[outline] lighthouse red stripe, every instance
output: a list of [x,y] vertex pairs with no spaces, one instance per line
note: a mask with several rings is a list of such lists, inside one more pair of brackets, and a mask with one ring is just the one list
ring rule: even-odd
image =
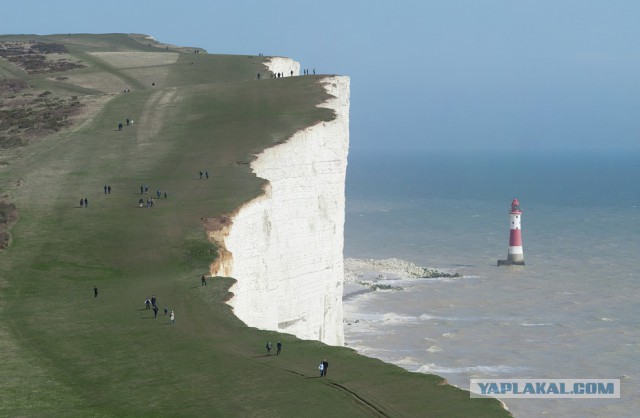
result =
[[510,232],[509,246],[522,246],[521,230],[519,229],[511,229]]

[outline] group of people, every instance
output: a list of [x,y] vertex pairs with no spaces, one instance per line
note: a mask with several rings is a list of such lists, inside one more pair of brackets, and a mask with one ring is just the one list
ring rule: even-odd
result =
[[104,194],[110,194],[111,192],[111,186],[109,185],[104,185]]
[[[329,365],[329,364],[326,358],[320,362],[319,367],[320,373],[320,377],[326,377]],[[270,357],[273,346],[270,340],[266,342],[266,346],[267,354]],[[276,344],[277,350],[276,355],[280,354],[282,349],[282,345],[281,341],[277,341],[277,346]]]
[[[157,318],[157,316],[159,309],[155,295],[152,295],[152,297],[145,300],[145,304],[146,310],[150,310],[149,309],[153,310],[154,314],[154,318]],[[175,315],[173,310],[171,310],[170,313],[170,320],[172,324],[175,323]],[[164,309],[164,314],[165,316],[169,314],[169,310],[167,306],[165,306]]]
[[[271,341],[267,341],[266,346],[267,352],[269,357],[273,346],[272,345]],[[278,341],[276,346],[277,348],[276,356],[280,354],[282,349],[282,345],[281,341]]]
[[88,207],[88,200],[85,196],[85,198],[81,198],[80,201],[80,207]]
[[329,365],[327,360],[326,359],[322,359],[324,360],[319,364],[320,376],[322,377],[326,377],[328,368]]
[[207,180],[209,177],[209,172],[207,171],[200,171],[199,173],[200,179],[202,179],[204,174]]
[[[149,208],[154,207],[155,202],[153,198],[151,197],[147,197],[146,202],[146,207]],[[146,185],[141,185],[140,188],[140,193],[141,195],[146,194],[148,194],[150,188]],[[140,208],[145,206],[145,200],[141,197],[138,202]],[[158,199],[160,199],[163,193],[160,189],[157,189],[156,194]],[[166,191],[164,191],[164,197],[165,199],[169,196],[168,195]]]
[[[146,207],[149,208],[153,207],[154,205],[154,199],[150,197],[147,197],[146,203]],[[139,207],[143,207],[145,204],[145,202],[143,198],[140,198],[138,202],[139,203]]]
[[[134,121],[131,119],[127,118],[126,121],[126,126],[128,126],[133,125]],[[121,122],[119,122],[118,125],[118,130],[121,131],[122,131],[123,127],[123,123]],[[128,90],[125,90],[125,92],[128,92]]]
[[[276,73],[271,73],[271,78],[280,78],[285,77],[285,73],[283,72],[278,72]],[[303,71],[303,75],[308,75],[310,74],[308,69],[304,69]],[[290,72],[290,76],[294,76],[294,72],[292,69]],[[257,76],[258,81],[261,77],[261,75],[259,72]],[[316,72],[315,68],[311,71],[315,76]]]

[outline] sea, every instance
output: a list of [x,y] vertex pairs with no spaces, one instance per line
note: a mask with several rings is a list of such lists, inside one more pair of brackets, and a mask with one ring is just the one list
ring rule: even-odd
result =
[[[350,151],[346,191],[344,316],[346,345],[367,356],[378,358],[417,373],[438,374],[457,387],[468,389],[470,378],[527,379],[621,379],[620,399],[503,399],[515,417],[636,417],[640,408],[640,160],[638,153],[539,152],[535,154],[501,153],[358,152]],[[520,201],[525,266],[496,267],[497,260],[507,258],[509,234],[509,208],[514,197]],[[462,275],[421,280],[411,273],[419,266]]]

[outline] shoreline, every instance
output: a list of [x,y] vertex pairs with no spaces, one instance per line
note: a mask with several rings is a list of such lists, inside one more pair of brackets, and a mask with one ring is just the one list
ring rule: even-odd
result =
[[[425,280],[432,281],[449,281],[468,278],[461,274],[454,274],[456,269],[443,269],[422,267],[410,262],[396,258],[380,259],[367,259],[345,258],[345,280],[343,302],[355,301],[358,297],[376,292],[384,292],[405,291],[403,287],[395,286],[381,289],[376,287],[379,282],[417,282]],[[353,349],[360,355],[378,359],[386,363],[395,365],[411,373],[428,374],[440,377],[446,384],[471,393],[468,389],[451,383],[442,375],[406,368],[404,364],[373,356],[362,353],[362,349],[358,349],[349,345],[345,334],[345,346]],[[345,327],[360,323],[361,319],[355,317],[349,318],[345,317],[344,322]],[[495,397],[489,397],[497,400],[505,411],[511,412],[505,401]],[[418,277],[425,271],[432,272],[433,276],[441,275],[441,277]]]

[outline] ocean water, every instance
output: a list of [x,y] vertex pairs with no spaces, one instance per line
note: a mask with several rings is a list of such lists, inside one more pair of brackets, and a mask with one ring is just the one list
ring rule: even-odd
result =
[[[504,401],[515,416],[619,417],[636,416],[640,408],[640,195],[638,155],[540,154],[526,157],[513,155],[361,155],[351,152],[348,169],[345,238],[346,276],[352,281],[386,284],[403,290],[364,291],[362,287],[351,285],[344,287],[345,343],[363,354],[391,362],[412,371],[438,374],[457,386],[468,389],[470,378],[621,378],[621,399],[589,400],[509,399]],[[496,267],[496,260],[507,257],[509,230],[508,212],[513,198],[519,199],[523,213],[521,226],[526,267]],[[463,274],[462,278],[436,279],[412,279],[404,263],[393,259]]]

